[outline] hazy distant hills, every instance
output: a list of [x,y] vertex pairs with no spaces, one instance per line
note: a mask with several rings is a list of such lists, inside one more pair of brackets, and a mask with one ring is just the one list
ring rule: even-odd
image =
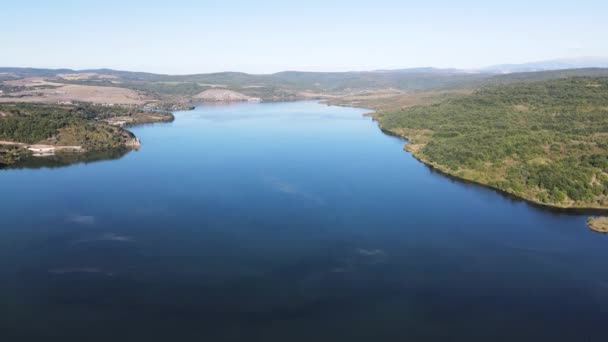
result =
[[389,74],[447,75],[466,74],[500,74],[557,70],[568,69],[597,68],[608,68],[608,57],[582,57],[578,58],[569,58],[540,61],[518,64],[504,64],[475,69],[440,68],[430,67],[422,67],[398,69],[382,69],[370,71],[330,72],[316,72],[286,71],[269,74],[249,74],[241,72],[222,72],[201,74],[179,75],[169,75],[144,72],[123,71],[108,69],[88,69],[84,70],[62,69],[28,68],[0,67],[0,74],[14,74],[21,77],[36,76],[51,76],[64,73],[83,73],[90,72],[114,75],[124,78],[141,80],[156,81],[171,79],[178,81],[189,80],[197,80],[225,82],[227,81],[241,83],[255,80],[262,81],[271,78],[295,81],[314,78],[337,79],[360,77],[367,78],[373,77],[382,78]]
[[350,91],[363,91],[371,89],[425,90],[430,89],[460,87],[464,84],[473,83],[492,76],[492,73],[468,73],[455,70],[423,68],[396,70],[339,72],[313,72],[287,71],[270,74],[251,74],[236,72],[227,72],[185,75],[167,75],[139,72],[120,71],[107,69],[85,70],[72,70],[64,69],[58,70],[23,68],[0,68],[0,81],[30,77],[41,77],[54,82],[96,86],[105,86],[120,87],[158,93],[178,95],[194,95],[211,88],[222,88],[241,92],[249,96],[261,98],[282,98],[299,97],[301,92],[316,93],[328,93]]
[[386,69],[376,70],[373,72],[384,73],[418,73],[439,74],[462,73],[467,72],[464,70],[453,68],[445,68],[423,67],[419,67],[417,68],[393,69]]
[[[167,75],[143,72],[122,71],[109,69],[76,70],[66,69],[0,68],[0,89],[3,93],[4,100],[13,99],[32,99],[34,95],[46,92],[55,93],[59,91],[50,88],[72,86],[67,91],[81,85],[82,91],[99,93],[103,92],[136,91],[139,95],[148,100],[180,101],[184,99],[190,99],[206,91],[215,89],[234,92],[225,94],[238,94],[241,99],[255,98],[268,101],[290,100],[359,94],[381,91],[392,93],[445,90],[471,89],[490,84],[500,84],[539,81],[577,76],[608,76],[608,58],[587,58],[562,59],[514,65],[501,65],[475,70],[445,69],[428,67],[391,70],[336,72],[315,72],[287,71],[270,74],[250,74],[239,72],[225,72],[185,75]],[[39,101],[50,100],[42,96]],[[220,94],[216,91],[210,94]]]
[[569,69],[592,68],[608,68],[608,57],[580,57],[582,58],[559,59],[518,64],[506,64],[492,66],[479,70],[483,72],[502,73],[529,72],[555,70]]

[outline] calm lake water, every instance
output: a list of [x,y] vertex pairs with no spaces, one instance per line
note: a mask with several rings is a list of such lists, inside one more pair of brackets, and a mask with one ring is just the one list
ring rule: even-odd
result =
[[290,341],[608,341],[608,237],[587,230],[584,215],[557,213],[531,206],[487,189],[455,181],[431,171],[402,150],[403,141],[382,133],[371,119],[361,115],[367,110],[326,106],[309,102],[200,106],[193,111],[176,113],[175,122],[133,128],[144,147],[119,159],[56,168],[0,170],[1,207],[0,238],[0,340],[8,341]]

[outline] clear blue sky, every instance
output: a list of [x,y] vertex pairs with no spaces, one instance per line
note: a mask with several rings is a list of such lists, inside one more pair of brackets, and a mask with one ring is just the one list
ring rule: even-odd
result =
[[608,56],[608,0],[540,1],[397,1],[381,0],[369,1],[313,0],[292,2],[275,0],[269,1],[189,1],[183,0],[161,1],[83,1],[52,1],[4,1],[0,8],[0,66],[90,68],[104,67],[129,70],[175,73],[211,72],[228,70],[263,73],[285,70],[357,70],[430,66],[443,67],[473,68],[495,64],[524,62],[565,57],[590,56]]

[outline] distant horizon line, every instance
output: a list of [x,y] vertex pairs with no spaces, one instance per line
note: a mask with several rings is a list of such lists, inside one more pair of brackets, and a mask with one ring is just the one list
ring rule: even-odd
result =
[[443,67],[429,66],[384,68],[368,69],[356,69],[341,71],[318,71],[292,68],[274,72],[253,72],[239,71],[231,69],[221,71],[178,73],[171,73],[148,71],[137,70],[119,67],[102,67],[82,68],[60,67],[5,66],[0,66],[0,70],[5,69],[45,70],[52,71],[88,72],[101,71],[105,70],[110,71],[121,72],[140,73],[167,76],[183,76],[213,74],[231,73],[263,76],[290,72],[307,73],[354,73],[377,72],[411,71],[420,70],[431,70],[464,73],[502,73],[496,69],[507,68],[528,67],[534,69],[533,65],[544,63],[598,63],[598,66],[589,65],[581,66],[573,66],[564,65],[564,68],[548,68],[536,67],[540,70],[529,70],[526,72],[557,70],[592,68],[608,68],[608,56],[580,56],[582,57],[563,58],[559,58],[520,63],[511,63],[493,64],[488,66],[473,68]]

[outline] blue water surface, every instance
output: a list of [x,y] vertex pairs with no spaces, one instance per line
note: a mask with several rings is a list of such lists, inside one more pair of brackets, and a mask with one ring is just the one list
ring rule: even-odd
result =
[[200,105],[193,111],[177,112],[175,122],[136,127],[131,130],[142,140],[142,148],[119,159],[55,168],[0,170],[0,304],[0,341],[10,341],[218,341],[607,341],[605,323],[608,318],[608,238],[585,228],[586,215],[541,209],[484,188],[456,181],[432,171],[403,150],[403,140],[383,134],[363,109],[328,106],[312,102]]

